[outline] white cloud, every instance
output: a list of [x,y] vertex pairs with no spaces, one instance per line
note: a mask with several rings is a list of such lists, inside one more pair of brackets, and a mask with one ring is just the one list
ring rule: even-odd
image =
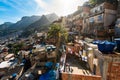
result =
[[37,9],[41,8],[46,11],[43,13],[49,13],[54,12],[60,16],[68,15],[68,14],[72,13],[77,10],[77,6],[81,6],[85,1],[89,1],[87,0],[52,0],[48,3],[44,0],[36,0],[34,1],[38,4],[39,8]]

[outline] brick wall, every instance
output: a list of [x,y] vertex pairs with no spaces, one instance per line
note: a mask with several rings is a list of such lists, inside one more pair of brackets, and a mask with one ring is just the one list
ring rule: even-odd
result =
[[99,72],[102,77],[102,80],[120,80],[120,55],[114,54],[116,53],[112,54],[103,54],[99,51],[97,49],[95,50],[94,51],[94,55],[97,56],[98,60],[98,65],[96,70],[96,74],[99,75]]
[[109,3],[105,2],[104,5],[105,8],[108,9],[116,10],[116,7],[113,5]]
[[108,67],[107,80],[120,80],[120,63],[109,63]]
[[61,74],[62,80],[101,80],[101,76],[91,76],[85,75],[73,74],[63,73]]

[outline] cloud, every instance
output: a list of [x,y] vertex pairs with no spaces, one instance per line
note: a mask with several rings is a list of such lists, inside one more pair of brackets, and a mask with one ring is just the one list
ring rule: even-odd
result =
[[85,1],[89,1],[87,0],[51,0],[48,2],[45,0],[34,0],[38,5],[39,8],[37,9],[41,8],[46,11],[43,12],[45,13],[49,13],[54,12],[58,14],[60,16],[62,16],[70,14],[77,10],[77,6],[81,6]]

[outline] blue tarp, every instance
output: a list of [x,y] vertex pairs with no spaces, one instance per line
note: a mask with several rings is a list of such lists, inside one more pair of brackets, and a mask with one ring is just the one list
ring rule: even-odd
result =
[[56,74],[55,70],[51,70],[47,71],[47,72],[40,76],[39,80],[56,80]]
[[52,69],[53,63],[51,62],[47,62],[45,65],[46,67],[50,69],[51,67]]
[[113,52],[115,45],[115,43],[107,41],[102,41],[98,43],[98,49],[102,52]]
[[[57,75],[56,71],[52,69],[53,63],[52,62],[48,62],[45,64],[47,68],[50,68],[48,71],[39,77],[39,80],[56,80],[56,75]],[[59,67],[59,63],[58,62],[55,66],[58,68]]]
[[12,76],[12,78],[15,78],[17,75],[17,73],[13,73]]
[[56,67],[59,68],[60,64],[58,63],[56,63]]

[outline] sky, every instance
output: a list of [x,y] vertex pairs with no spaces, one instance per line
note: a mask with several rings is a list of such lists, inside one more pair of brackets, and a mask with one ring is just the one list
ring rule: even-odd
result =
[[87,0],[0,0],[0,24],[2,24],[4,22],[14,22],[14,23],[21,19],[21,17],[25,16],[40,15],[44,14],[55,13],[59,16],[65,16],[72,13],[77,10],[77,6],[81,6],[85,1],[89,1]]

